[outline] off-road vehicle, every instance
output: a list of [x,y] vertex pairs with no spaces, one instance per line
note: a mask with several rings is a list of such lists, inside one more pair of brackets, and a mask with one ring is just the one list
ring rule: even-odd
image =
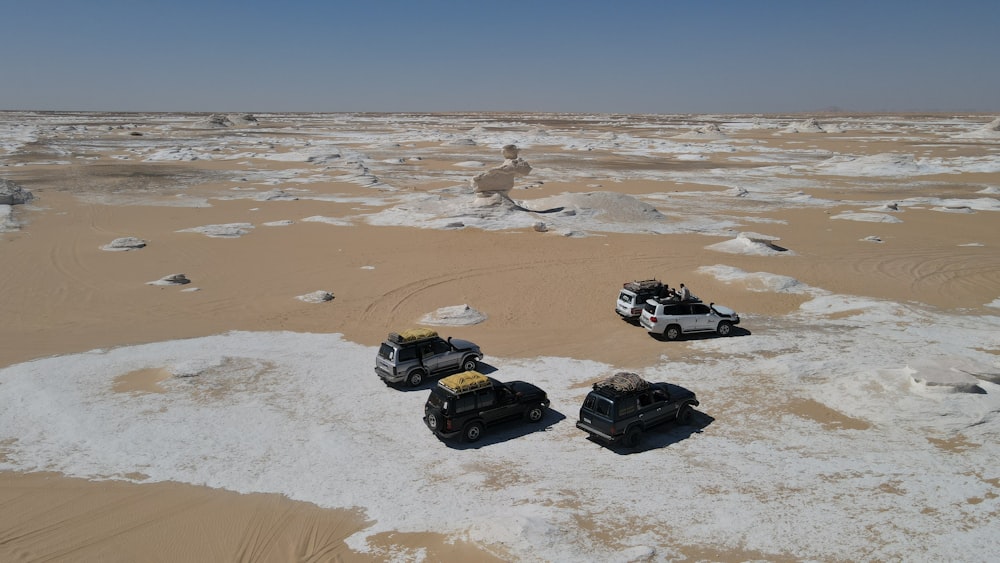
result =
[[655,279],[631,281],[624,283],[619,293],[616,304],[616,313],[624,319],[635,322],[639,317],[643,307],[648,299],[666,297],[667,286],[660,281]]
[[442,378],[432,389],[424,408],[424,422],[437,436],[448,439],[460,436],[465,442],[474,442],[479,439],[486,428],[511,420],[523,420],[534,423],[541,421],[550,403],[545,392],[534,385],[521,381],[501,382],[475,371],[467,371]]
[[382,380],[389,384],[396,384],[405,382],[411,386],[419,386],[426,378],[461,371],[475,370],[483,356],[479,346],[469,341],[451,338],[443,339],[435,331],[427,329],[411,329],[400,333],[390,333],[379,349],[376,359],[375,372]]
[[576,426],[589,433],[591,437],[610,444],[621,443],[628,447],[636,447],[639,443],[642,433],[657,425],[671,421],[676,421],[681,424],[689,424],[693,416],[693,407],[699,406],[699,402],[692,391],[667,383],[651,383],[634,373],[620,372],[595,384],[584,400]]
[[715,332],[722,336],[730,336],[733,326],[740,324],[740,316],[730,308],[712,303],[707,305],[699,302],[681,302],[659,299],[651,299],[646,302],[638,323],[650,333],[661,335],[668,340],[677,340],[684,333]]

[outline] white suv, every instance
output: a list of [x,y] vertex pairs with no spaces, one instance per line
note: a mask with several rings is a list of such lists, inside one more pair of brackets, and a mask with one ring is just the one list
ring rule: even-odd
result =
[[663,335],[667,340],[677,340],[683,333],[716,332],[722,336],[730,336],[733,326],[740,323],[739,315],[730,308],[718,305],[695,302],[682,302],[650,299],[645,304],[638,323],[651,333]]

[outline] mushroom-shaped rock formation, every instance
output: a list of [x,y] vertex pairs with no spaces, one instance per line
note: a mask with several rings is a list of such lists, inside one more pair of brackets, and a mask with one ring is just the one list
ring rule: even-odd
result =
[[471,181],[472,186],[477,195],[484,197],[488,197],[496,193],[506,194],[513,188],[516,177],[525,176],[531,172],[531,167],[528,162],[518,156],[518,148],[511,144],[503,146],[502,153],[505,159],[501,165],[490,169],[473,177]]

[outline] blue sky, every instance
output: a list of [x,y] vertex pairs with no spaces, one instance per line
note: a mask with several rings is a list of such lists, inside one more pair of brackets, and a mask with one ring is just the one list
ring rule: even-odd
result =
[[3,47],[0,57],[0,109],[143,111],[442,111],[496,110],[637,113],[761,113],[806,112],[835,107],[851,111],[1000,111],[1000,2],[995,0],[911,1],[721,1],[546,1],[370,0],[353,2],[321,1],[0,0]]

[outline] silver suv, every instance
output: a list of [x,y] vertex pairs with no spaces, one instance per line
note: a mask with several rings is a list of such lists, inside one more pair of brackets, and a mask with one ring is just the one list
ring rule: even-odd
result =
[[646,302],[639,319],[639,324],[651,333],[661,335],[668,340],[676,340],[684,333],[715,332],[722,336],[730,336],[733,326],[740,323],[739,315],[730,308],[712,303],[707,305],[699,302],[681,302],[651,299]]
[[387,338],[381,345],[376,358],[375,373],[388,384],[397,384],[405,382],[411,386],[418,386],[428,377],[463,371],[476,370],[483,355],[479,346],[469,341],[449,338],[445,340],[439,337],[436,332],[428,330],[418,330],[399,333],[390,333]]

